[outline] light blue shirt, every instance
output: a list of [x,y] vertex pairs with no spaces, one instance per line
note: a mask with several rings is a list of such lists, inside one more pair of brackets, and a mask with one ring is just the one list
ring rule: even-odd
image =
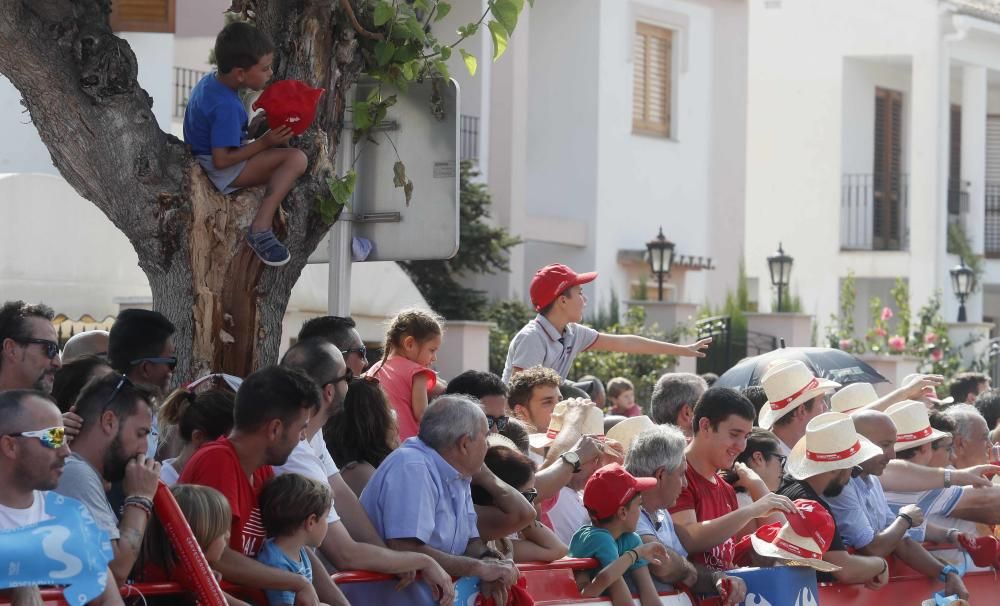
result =
[[895,516],[903,505],[914,504],[920,508],[924,515],[924,523],[920,526],[907,531],[907,536],[919,542],[924,542],[928,520],[937,525],[947,527],[956,526],[957,520],[947,520],[963,495],[963,486],[952,486],[947,488],[941,488],[920,492],[888,492],[886,496],[891,510]]
[[874,476],[866,475],[851,478],[839,496],[826,499],[834,516],[837,526],[846,545],[859,549],[869,545],[874,539],[876,535],[894,522],[896,515],[890,508],[878,478]]
[[671,516],[665,510],[657,510],[651,514],[641,509],[636,529],[636,533],[640,536],[653,536],[666,547],[678,552],[682,557],[687,557],[688,553],[681,543],[675,531]]
[[[263,546],[256,556],[257,561],[271,567],[292,572],[304,577],[311,583],[313,579],[311,563],[305,547],[300,549],[299,557],[301,561],[297,562],[287,556],[274,542],[274,538],[266,540]],[[278,590],[264,590],[270,606],[280,606],[291,605],[295,603],[295,592]]]
[[470,540],[478,538],[477,518],[471,498],[470,477],[462,474],[417,437],[411,437],[383,461],[363,491],[360,501],[380,536],[384,539],[416,539],[433,548],[454,555],[464,554]]
[[506,383],[510,380],[514,367],[525,369],[540,365],[552,369],[565,380],[576,356],[592,346],[599,336],[598,330],[575,323],[569,323],[561,334],[545,316],[538,314],[535,319],[528,322],[512,339],[509,347],[502,379]]

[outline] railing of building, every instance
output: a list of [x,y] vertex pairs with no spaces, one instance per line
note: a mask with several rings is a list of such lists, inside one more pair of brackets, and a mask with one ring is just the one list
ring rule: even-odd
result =
[[174,66],[174,103],[173,116],[179,119],[183,118],[185,110],[191,91],[201,78],[209,72]]
[[460,115],[460,160],[464,162],[478,162],[479,158],[479,116]]
[[984,237],[984,248],[985,256],[992,258],[1000,258],[1000,182],[986,182],[984,191],[985,196]]
[[908,205],[908,175],[899,175],[890,179],[874,174],[843,174],[842,179],[840,234],[841,250],[897,251],[908,250],[909,236]]

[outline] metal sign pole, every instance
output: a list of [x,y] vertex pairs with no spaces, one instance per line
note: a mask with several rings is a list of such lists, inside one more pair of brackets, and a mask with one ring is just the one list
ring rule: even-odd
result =
[[[352,214],[345,209],[332,227],[329,233],[328,250],[328,315],[346,317],[350,316],[352,258],[351,253],[352,227]],[[353,163],[354,147],[348,136],[341,144],[338,165],[339,174],[344,174]],[[353,193],[350,202],[353,204]]]

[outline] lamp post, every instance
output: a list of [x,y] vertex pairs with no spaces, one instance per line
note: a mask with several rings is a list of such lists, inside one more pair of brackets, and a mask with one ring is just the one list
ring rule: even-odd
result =
[[781,243],[779,241],[779,247],[776,255],[767,257],[772,285],[777,287],[778,295],[778,313],[782,312],[784,290],[788,287],[790,280],[790,274],[794,258],[784,253]]
[[969,295],[975,288],[975,274],[972,269],[965,265],[964,258],[960,258],[960,264],[954,267],[950,270],[950,274],[952,282],[953,292],[958,299],[960,304],[957,321],[966,323],[967,319],[965,304],[966,300]]
[[658,300],[663,302],[663,289],[664,277],[669,275],[673,260],[675,244],[665,239],[661,225],[657,237],[646,243],[649,263],[652,273],[657,277],[658,283]]

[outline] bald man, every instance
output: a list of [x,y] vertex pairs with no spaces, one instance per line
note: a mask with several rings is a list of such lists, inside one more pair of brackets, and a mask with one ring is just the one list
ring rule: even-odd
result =
[[[966,600],[968,594],[956,567],[941,563],[908,534],[910,530],[921,531],[924,520],[923,512],[914,504],[903,506],[895,516],[890,509],[878,478],[894,457],[897,431],[892,419],[885,413],[869,410],[860,412],[852,416],[857,432],[880,448],[883,453],[862,463],[840,495],[827,499],[845,544],[866,555],[883,557],[893,554],[914,569],[930,578],[944,581],[946,595],[956,595]],[[922,540],[958,544],[958,529],[945,529],[928,523]]]
[[109,333],[103,330],[92,330],[79,333],[71,337],[66,343],[63,349],[62,358],[63,365],[85,355],[92,355],[107,358]]

